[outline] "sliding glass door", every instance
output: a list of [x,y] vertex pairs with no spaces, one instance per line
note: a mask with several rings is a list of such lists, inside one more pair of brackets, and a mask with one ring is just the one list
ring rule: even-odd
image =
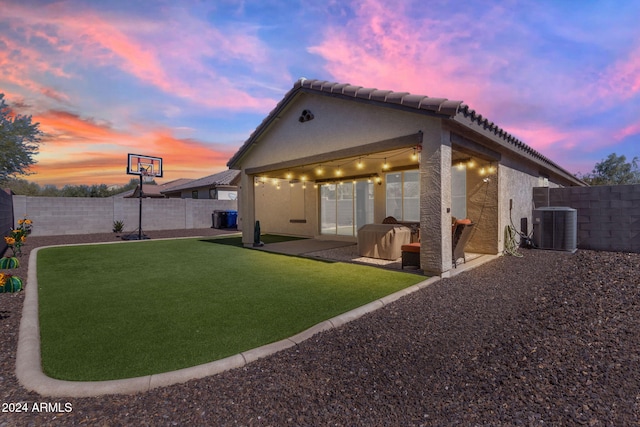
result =
[[373,183],[363,180],[358,181],[320,184],[320,234],[327,235],[356,236],[358,228],[365,224],[373,222]]
[[394,172],[386,175],[386,215],[391,216],[400,221],[407,221],[418,222],[420,219],[420,192],[419,171],[413,169],[412,171]]

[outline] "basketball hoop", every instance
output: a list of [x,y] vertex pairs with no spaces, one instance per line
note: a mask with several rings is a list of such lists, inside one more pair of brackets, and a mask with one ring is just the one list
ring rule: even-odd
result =
[[155,174],[144,171],[141,176],[142,176],[143,182],[148,183],[152,183],[155,178]]
[[156,177],[163,178],[162,158],[158,157],[135,154],[128,153],[127,158],[127,164],[126,173],[130,175],[139,175],[140,181],[138,194],[139,204],[139,217],[137,234],[131,233],[121,238],[124,240],[136,240],[149,239],[143,234],[142,227],[142,201],[144,196],[143,183],[152,183]]

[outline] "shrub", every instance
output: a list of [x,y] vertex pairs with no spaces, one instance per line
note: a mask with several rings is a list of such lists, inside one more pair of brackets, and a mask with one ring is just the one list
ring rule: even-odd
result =
[[113,222],[113,232],[114,232],[118,233],[123,231],[124,226],[124,222],[121,220],[117,220]]

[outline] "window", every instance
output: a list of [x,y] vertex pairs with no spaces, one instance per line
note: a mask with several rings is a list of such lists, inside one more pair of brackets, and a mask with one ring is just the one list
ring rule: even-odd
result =
[[237,198],[237,191],[227,190],[215,190],[215,197],[212,197],[221,200],[236,200]]
[[466,193],[466,167],[453,166],[451,169],[451,194],[452,198],[451,215],[459,219],[467,218]]
[[192,199],[198,199],[199,197],[198,192],[197,190],[193,190],[192,193]]
[[366,224],[373,223],[373,183],[361,180],[360,181],[337,183],[320,184],[320,205],[321,211],[320,234],[357,236],[357,229]]
[[401,221],[419,221],[420,217],[420,191],[419,170],[396,172],[387,174],[385,178],[386,184],[386,216],[392,216]]

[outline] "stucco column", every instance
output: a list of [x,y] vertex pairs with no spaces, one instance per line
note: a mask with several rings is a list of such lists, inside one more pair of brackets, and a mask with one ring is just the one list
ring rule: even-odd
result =
[[420,263],[425,273],[429,275],[445,275],[452,268],[451,229],[451,159],[452,153],[449,131],[440,128],[439,132],[426,132],[423,138],[420,167],[420,232],[421,240]]
[[255,191],[254,176],[248,175],[243,171],[241,174],[241,179],[239,193],[240,197],[238,207],[238,227],[240,227],[242,231],[242,241],[245,246],[253,244],[254,240],[255,208]]

